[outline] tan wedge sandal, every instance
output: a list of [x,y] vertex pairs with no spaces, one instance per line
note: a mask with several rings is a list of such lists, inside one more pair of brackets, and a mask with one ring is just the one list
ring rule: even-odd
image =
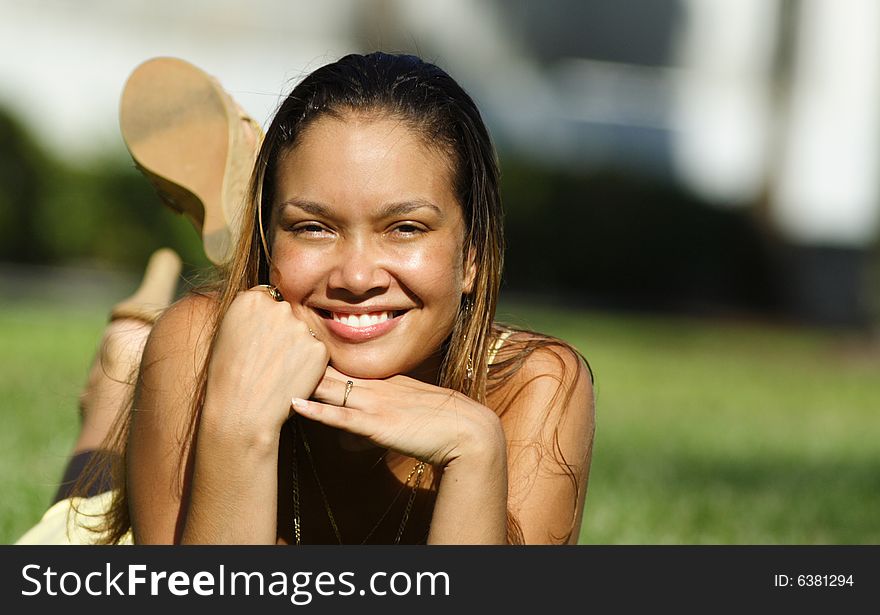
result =
[[146,61],[135,69],[125,85],[120,105],[120,125],[123,139],[134,161],[168,206],[188,217],[201,235],[207,258],[217,265],[227,262],[233,249],[248,182],[263,134],[259,124],[247,116],[215,79],[190,63],[176,58],[161,57]]

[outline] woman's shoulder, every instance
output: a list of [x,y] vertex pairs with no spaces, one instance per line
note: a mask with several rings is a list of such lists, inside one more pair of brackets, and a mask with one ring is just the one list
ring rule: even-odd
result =
[[189,405],[201,372],[207,358],[212,336],[214,316],[218,301],[214,295],[191,293],[168,307],[153,326],[146,344],[140,367],[136,399],[139,408],[148,412],[135,413],[135,427],[146,425],[152,420],[163,429],[173,430],[178,435],[186,432],[189,416]]
[[496,323],[493,327],[489,363],[501,373],[516,368],[517,372],[524,370],[533,375],[544,374],[561,376],[565,372],[586,371],[592,382],[592,373],[586,358],[569,342],[553,336],[529,330]]
[[145,351],[145,358],[160,359],[180,354],[193,354],[207,348],[210,342],[212,330],[218,306],[218,295],[213,292],[191,292],[168,307],[154,324]]
[[571,344],[559,338],[533,331],[501,325],[492,327],[495,351],[489,374],[489,393],[511,409],[532,407],[534,400],[541,400],[540,406],[555,405],[567,406],[573,403],[578,406],[591,406],[593,375],[586,358]]

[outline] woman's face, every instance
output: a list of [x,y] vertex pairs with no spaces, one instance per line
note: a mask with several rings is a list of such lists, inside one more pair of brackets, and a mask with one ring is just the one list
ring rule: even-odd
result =
[[298,318],[306,322],[327,347],[334,367],[353,377],[376,378],[405,373],[424,378],[436,377],[440,346],[452,329],[462,294],[470,292],[474,276],[474,263],[463,260],[464,220],[452,187],[452,174],[447,156],[425,144],[419,135],[398,119],[351,114],[340,119],[324,116],[308,127],[297,146],[279,159],[276,196],[272,218],[272,253],[271,282],[278,287]]

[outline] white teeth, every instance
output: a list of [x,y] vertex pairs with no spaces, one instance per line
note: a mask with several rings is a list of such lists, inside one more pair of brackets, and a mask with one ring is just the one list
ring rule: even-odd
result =
[[393,317],[393,313],[388,311],[384,311],[365,314],[350,314],[331,312],[333,320],[350,327],[361,328],[375,325],[384,322]]

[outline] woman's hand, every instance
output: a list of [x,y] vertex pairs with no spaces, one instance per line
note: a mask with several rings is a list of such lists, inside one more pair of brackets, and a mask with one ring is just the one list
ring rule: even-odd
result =
[[311,395],[324,373],[329,358],[325,346],[311,335],[307,325],[295,318],[288,302],[274,300],[264,287],[240,292],[231,304],[220,325],[208,365],[206,394],[195,440],[190,496],[180,540],[185,543],[274,544],[277,538],[278,454],[282,424],[290,417],[290,395]]
[[[442,477],[435,501],[428,538],[428,544],[505,544],[507,537],[507,502],[506,441],[498,416],[488,408],[457,392],[431,385],[400,375],[380,380],[351,379],[329,366],[313,396],[317,401],[294,400],[293,407],[299,414],[333,427],[366,437],[375,444],[441,467]],[[343,408],[342,404],[349,379],[353,385]]]
[[[459,458],[478,455],[503,456],[505,443],[504,435],[497,415],[489,409],[460,393],[432,385],[401,375],[379,380],[351,378],[328,366],[323,378],[312,395],[314,402],[296,398],[292,405],[297,412],[305,417],[367,438],[375,444],[444,468]],[[354,383],[343,407],[347,380]]]
[[314,337],[306,324],[296,318],[287,302],[274,300],[264,287],[256,287],[238,294],[221,323],[209,366],[204,419],[235,433],[255,435],[277,434],[290,415],[290,398],[310,396],[323,376],[328,363],[328,354],[324,344]]

